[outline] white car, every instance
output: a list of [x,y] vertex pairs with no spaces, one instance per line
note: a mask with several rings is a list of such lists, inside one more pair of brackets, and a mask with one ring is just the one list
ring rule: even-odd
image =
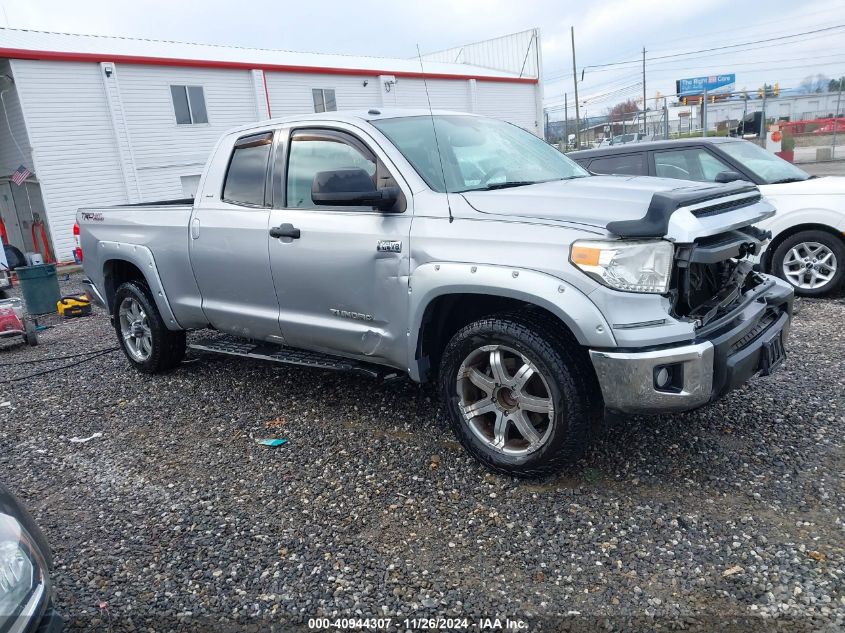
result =
[[644,175],[699,181],[726,182],[734,180],[748,180],[757,185],[761,192],[778,210],[775,216],[756,225],[772,232],[772,240],[760,259],[762,268],[793,284],[796,294],[804,296],[820,296],[835,290],[845,278],[845,177],[816,177],[750,142],[742,139],[713,137],[639,143],[635,145],[606,147],[568,154],[593,174]]

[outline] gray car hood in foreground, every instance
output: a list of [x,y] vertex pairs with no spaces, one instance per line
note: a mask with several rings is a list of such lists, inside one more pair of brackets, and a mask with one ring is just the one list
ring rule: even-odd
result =
[[723,185],[692,182],[644,176],[590,176],[489,191],[470,191],[462,194],[469,204],[479,212],[528,218],[567,221],[605,228],[609,221],[637,220],[645,216],[654,193],[672,191],[718,191]]

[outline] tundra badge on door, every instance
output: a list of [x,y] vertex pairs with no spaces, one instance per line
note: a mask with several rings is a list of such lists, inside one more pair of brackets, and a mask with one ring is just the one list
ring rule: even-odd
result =
[[394,240],[379,240],[377,243],[377,252],[389,252],[400,253],[402,250],[402,242]]

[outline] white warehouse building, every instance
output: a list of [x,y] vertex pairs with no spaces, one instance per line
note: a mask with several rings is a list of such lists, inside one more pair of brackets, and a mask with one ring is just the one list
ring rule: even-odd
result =
[[82,206],[120,204],[193,196],[207,157],[220,135],[227,129],[253,121],[317,111],[390,107],[427,108],[424,77],[433,107],[481,114],[504,119],[542,136],[542,102],[540,41],[537,29],[426,55],[420,60],[335,55],[8,29],[0,29],[0,134],[0,231],[4,240],[27,252],[39,252],[47,261],[73,261],[72,227],[77,209]]

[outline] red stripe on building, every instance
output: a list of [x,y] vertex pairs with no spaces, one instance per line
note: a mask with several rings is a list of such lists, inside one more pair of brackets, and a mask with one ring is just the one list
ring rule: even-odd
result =
[[539,79],[530,77],[492,77],[467,74],[437,73],[427,73],[408,71],[324,67],[209,60],[185,59],[127,55],[109,55],[97,53],[77,53],[6,48],[0,48],[0,57],[29,60],[83,62],[111,62],[128,64],[227,69],[260,69],[264,71],[294,72],[314,74],[347,75],[391,75],[399,77],[456,80],[472,80],[496,82],[536,84]]

